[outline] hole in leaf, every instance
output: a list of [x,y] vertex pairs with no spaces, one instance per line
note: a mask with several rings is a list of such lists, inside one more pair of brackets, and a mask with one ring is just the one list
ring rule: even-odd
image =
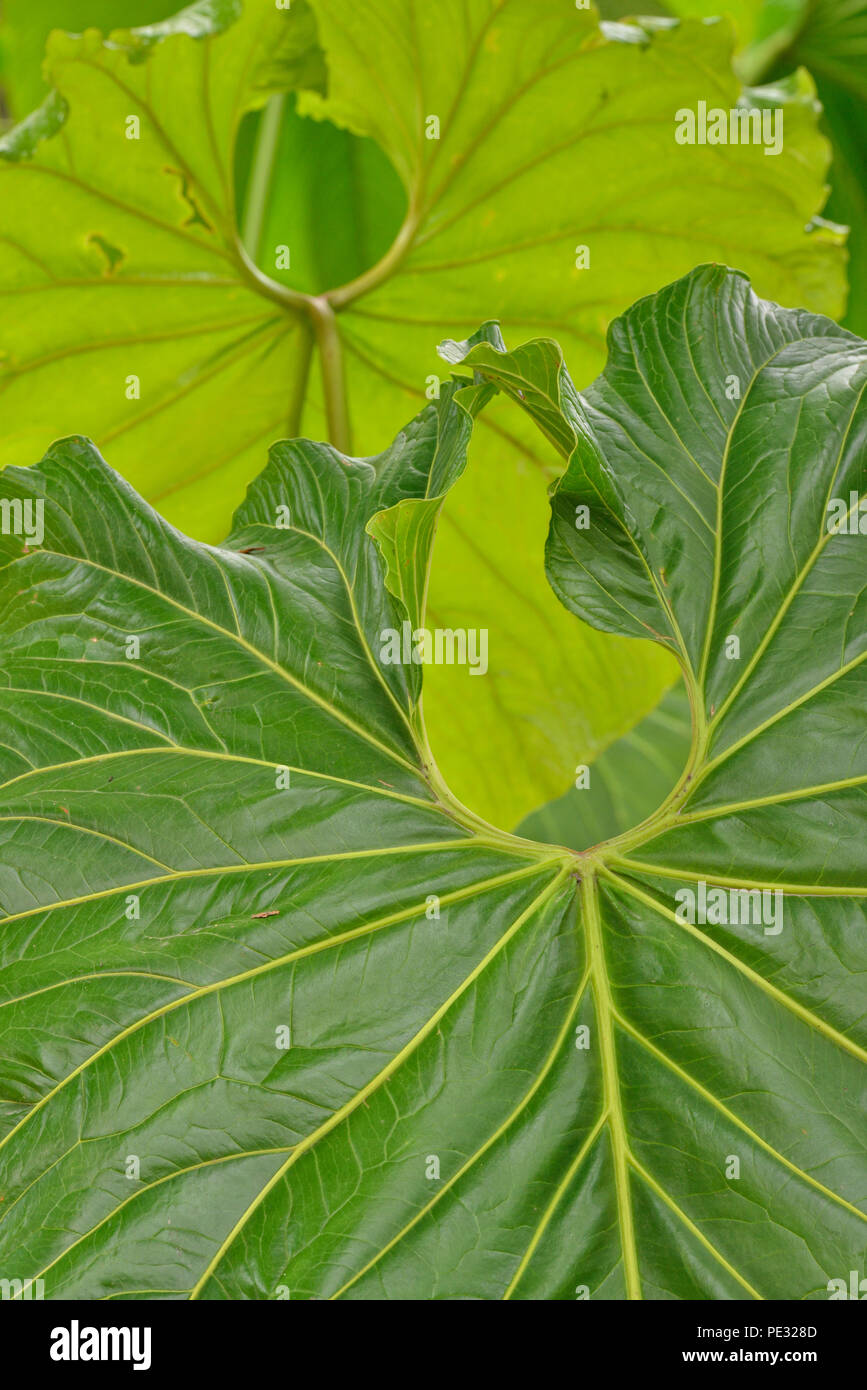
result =
[[303,292],[317,294],[349,282],[378,262],[392,244],[406,214],[407,200],[403,185],[380,147],[372,140],[358,137],[329,123],[299,116],[292,98],[286,98],[275,121],[273,110],[249,114],[242,123],[236,148],[236,202],[239,226],[249,254],[269,277]]
[[190,191],[189,180],[183,172],[165,165],[165,172],[179,181],[180,186],[179,191],[180,197],[187,205],[189,209],[189,215],[184,221],[183,226],[188,227],[198,225],[204,227],[209,233],[214,230],[212,225],[204,215],[196,200]]
[[[514,411],[504,398],[492,401],[474,429],[467,468],[445,500],[435,543],[428,593],[427,628],[468,632],[486,632],[486,674],[471,675],[468,664],[429,664],[424,669],[424,716],[432,752],[446,784],[459,801],[502,831],[515,830],[531,839],[583,849],[607,837],[588,814],[598,792],[604,796],[604,772],[598,772],[600,754],[632,728],[638,710],[651,711],[678,676],[676,662],[657,645],[606,633],[585,625],[559,601],[545,573],[545,544],[551,518],[547,486],[563,467],[554,447],[531,436],[527,445],[515,431]],[[590,786],[573,792],[557,825],[527,826],[525,817],[567,792],[581,766],[590,766]],[[687,714],[683,754],[659,794],[651,787],[648,803],[616,830],[627,830],[657,809],[683,770],[689,750],[689,720]],[[636,779],[629,769],[624,782],[612,788],[619,800]]]
[[120,248],[113,244],[100,234],[92,233],[87,236],[87,243],[96,247],[104,259],[105,263],[103,269],[104,275],[111,275],[124,259],[126,253]]

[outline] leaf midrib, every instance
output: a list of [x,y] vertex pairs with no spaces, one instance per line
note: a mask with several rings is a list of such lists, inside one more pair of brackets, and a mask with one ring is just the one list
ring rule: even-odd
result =
[[[216,1270],[220,1262],[250,1218],[277,1184],[300,1158],[347,1117],[395,1073],[407,1058],[412,1056],[453,1005],[477,979],[521,928],[555,893],[564,884],[570,869],[560,864],[558,873],[520,914],[446,1000],[380,1072],[325,1122],[297,1145],[287,1160],[276,1172],[235,1224],[192,1289],[190,1299],[196,1299]],[[558,861],[549,861],[535,871],[558,866]]]

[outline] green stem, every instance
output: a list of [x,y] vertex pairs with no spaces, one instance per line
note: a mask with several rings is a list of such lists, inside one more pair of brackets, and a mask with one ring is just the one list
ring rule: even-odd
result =
[[236,254],[242,275],[254,289],[300,317],[297,367],[290,388],[288,431],[290,437],[297,437],[300,430],[315,342],[321,350],[329,436],[337,448],[345,452],[349,445],[348,420],[339,341],[330,307],[307,294],[274,280],[260,268],[259,261],[286,100],[285,93],[272,98],[263,112],[258,130],[246,198],[241,235],[236,241]]
[[354,280],[340,287],[327,291],[324,297],[334,309],[341,309],[373,290],[393,275],[411,248],[418,230],[418,214],[412,205],[392,245],[379,262]]
[[315,337],[312,326],[306,322],[299,325],[300,337],[297,368],[293,382],[288,416],[287,437],[291,439],[299,438],[313,353]]
[[[241,236],[235,247],[242,273],[250,285],[284,307],[304,315],[311,322],[320,357],[328,439],[341,453],[349,453],[352,444],[342,344],[335,313],[377,287],[392,275],[412,246],[418,227],[418,196],[414,197],[395,241],[379,262],[352,282],[315,297],[279,283],[263,272],[258,264],[285,105],[285,94],[272,98],[262,114],[248,186]],[[312,340],[303,347],[303,360],[293,386],[290,414],[296,430],[301,418],[312,350]]]
[[271,187],[285,103],[285,94],[278,94],[271,99],[261,115],[247,192],[242,231],[242,240],[249,255],[255,263],[259,260],[267,203]]
[[629,1153],[623,1104],[621,1095],[613,1023],[614,1009],[605,959],[595,874],[584,878],[582,886],[585,931],[589,960],[591,981],[596,1008],[598,1043],[601,1055],[603,1087],[612,1154],[621,1249],[627,1300],[638,1300],[642,1298],[629,1175]]
[[334,311],[325,297],[308,297],[308,311],[312,319],[321,361],[321,370],[329,441],[342,453],[348,453],[351,448],[351,437],[342,346]]

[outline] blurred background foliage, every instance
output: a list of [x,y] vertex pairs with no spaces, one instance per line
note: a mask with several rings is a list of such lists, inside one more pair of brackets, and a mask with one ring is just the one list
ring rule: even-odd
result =
[[79,33],[90,26],[106,32],[116,28],[139,25],[166,18],[180,7],[170,0],[29,0],[4,0],[0,5],[0,97],[6,119],[21,120],[42,101],[48,90],[41,71],[47,36],[55,28]]
[[[666,5],[657,0],[601,0],[597,7],[604,19],[617,20],[636,15],[712,18],[723,14],[732,20],[741,43],[736,68],[747,85],[756,86],[781,80],[802,66],[811,73],[823,108],[822,127],[832,142],[831,190],[824,216],[849,227],[849,301],[845,324],[858,334],[867,335],[867,0],[669,0]],[[309,291],[351,280],[383,255],[403,218],[404,198],[400,182],[379,146],[326,123],[311,124],[298,115],[292,98],[277,98],[271,111],[248,118],[239,141],[237,173],[241,195],[248,188],[260,122],[269,121],[275,127],[271,158],[295,170],[294,183],[276,183],[264,217],[245,229],[245,244],[284,238],[286,226],[290,228],[296,284]],[[57,27],[76,33],[90,26],[104,31],[166,19],[179,8],[175,0],[37,0],[0,0],[0,123],[20,120],[40,103],[48,89],[40,71],[47,35]],[[352,216],[330,221],[337,235],[316,235],[331,207],[351,208]]]
[[[824,216],[849,227],[849,304],[845,324],[860,334],[867,334],[867,0],[669,0],[665,5],[658,0],[601,0],[597,7],[603,19],[616,20],[638,15],[708,18],[725,14],[733,21],[741,47],[735,66],[747,86],[757,86],[783,79],[802,66],[811,73],[823,108],[822,126],[832,143],[831,190]],[[314,127],[297,115],[292,99],[277,99],[275,110],[248,119],[239,144],[237,173],[242,192],[248,187],[259,122],[276,123],[273,157],[295,169],[295,185],[276,184],[266,219],[244,230],[268,240],[272,225],[291,228],[294,267],[300,287],[308,290],[349,281],[382,256],[403,217],[403,190],[381,148],[324,122]],[[0,0],[0,123],[20,120],[39,104],[48,91],[40,70],[48,32],[57,27],[76,33],[90,26],[104,31],[166,19],[179,8],[175,0],[37,0]],[[331,204],[353,208],[353,216],[337,224],[340,236],[323,238],[315,233],[329,209],[320,205],[323,197]],[[349,184],[364,202],[344,197]]]
[[[812,75],[823,110],[821,125],[831,142],[833,154],[830,176],[831,191],[824,216],[849,226],[849,303],[844,323],[860,335],[867,335],[867,0],[738,0],[723,7],[735,22],[741,47],[735,65],[746,84],[759,85],[781,81],[802,66]],[[670,0],[670,11],[680,16],[710,16],[719,12],[719,0]]]
[[[381,146],[326,121],[311,121],[298,114],[293,95],[280,96],[243,119],[236,152],[236,196],[244,244],[255,261],[262,247],[292,241],[292,286],[310,293],[352,281],[386,254],[407,211],[405,189]],[[688,18],[729,17],[738,35],[736,70],[744,84],[755,86],[781,82],[803,67],[812,75],[823,109],[821,124],[834,150],[825,218],[849,225],[849,298],[845,324],[867,335],[867,0],[666,0],[637,5],[620,0],[601,0],[601,18],[616,21],[636,14]],[[590,790],[569,790],[522,820],[520,833],[581,848],[628,828],[648,815],[670,790],[685,762],[689,744],[689,710],[680,683],[665,695],[660,706],[595,759]],[[23,118],[44,99],[47,88],[40,68],[47,34],[56,27],[77,33],[91,26],[104,31],[158,21],[177,11],[177,0],[38,0],[0,0],[0,130]],[[292,173],[275,180],[274,168]]]

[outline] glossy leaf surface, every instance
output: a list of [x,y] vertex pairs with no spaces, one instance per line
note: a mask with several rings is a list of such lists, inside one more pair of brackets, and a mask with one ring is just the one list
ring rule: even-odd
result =
[[[427,534],[425,502],[459,483],[480,386],[458,400],[450,388],[375,461],[350,460],[306,441],[277,447],[220,550],[187,540],[161,520],[79,439],[56,445],[42,467],[6,472],[11,499],[45,503],[42,547],[4,535],[0,587],[4,723],[0,801],[3,1037],[0,1269],[46,1282],[46,1297],[457,1299],[818,1298],[863,1265],[867,1168],[863,1156],[865,911],[863,534],[827,526],[829,499],[863,497],[867,346],[829,322],[756,300],[741,276],[707,267],[635,307],[614,326],[607,372],[579,397],[552,344],[507,353],[476,345],[469,362],[573,448],[554,503],[547,570],[573,610],[626,633],[649,622],[683,662],[697,732],[684,782],[647,823],[582,855],[493,832],[454,801],[432,763],[419,710],[422,668],[383,660],[381,632],[399,626],[416,589],[396,583]],[[679,891],[766,891],[759,921],[678,921]],[[573,526],[588,497],[590,528]]]

